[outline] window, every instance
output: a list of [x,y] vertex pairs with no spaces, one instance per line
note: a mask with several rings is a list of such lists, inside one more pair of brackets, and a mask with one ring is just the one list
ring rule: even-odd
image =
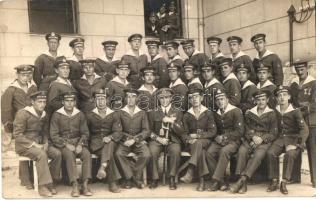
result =
[[147,36],[160,38],[161,41],[171,40],[177,38],[182,38],[183,36],[182,24],[181,9],[181,0],[144,0],[145,31],[145,35]]
[[50,32],[67,33],[77,33],[77,23],[76,0],[28,0],[28,4],[29,24],[31,33],[46,33]]

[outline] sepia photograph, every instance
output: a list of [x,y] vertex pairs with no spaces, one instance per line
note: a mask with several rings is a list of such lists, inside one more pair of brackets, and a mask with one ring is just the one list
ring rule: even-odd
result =
[[286,197],[312,199],[316,196],[316,0],[0,0],[0,42],[1,142],[1,199],[170,199],[223,198],[227,199],[258,198],[282,198]]

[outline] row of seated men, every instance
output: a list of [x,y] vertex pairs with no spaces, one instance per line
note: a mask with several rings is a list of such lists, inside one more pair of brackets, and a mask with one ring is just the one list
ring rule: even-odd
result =
[[[171,106],[171,102],[175,95],[171,88],[161,88],[157,93],[160,109],[149,110],[148,114],[137,107],[139,92],[133,89],[125,89],[125,107],[119,111],[119,119],[114,120],[121,123],[115,126],[111,123],[110,128],[121,127],[121,131],[110,130],[113,134],[102,137],[105,131],[101,126],[108,125],[106,91],[102,90],[102,94],[105,122],[95,121],[96,130],[90,127],[89,117],[91,113],[98,114],[102,121],[98,101],[98,93],[94,93],[95,101],[97,108],[85,115],[75,108],[76,102],[75,92],[69,91],[62,94],[62,107],[53,113],[50,120],[49,135],[43,140],[52,142],[55,151],[60,148],[61,153],[66,161],[68,174],[73,185],[72,195],[77,197],[79,193],[75,165],[75,155],[79,155],[83,160],[83,195],[92,195],[88,186],[88,181],[91,177],[91,156],[87,148],[89,141],[89,132],[102,133],[98,137],[103,145],[102,151],[92,151],[101,157],[101,166],[98,172],[98,177],[103,178],[108,174],[114,175],[113,171],[121,173],[126,181],[124,187],[130,188],[132,183],[141,189],[143,185],[140,177],[143,168],[152,157],[152,164],[151,188],[157,187],[158,181],[157,157],[161,150],[161,146],[168,145],[170,160],[170,189],[176,189],[175,175],[179,166],[179,154],[181,150],[181,144],[188,144],[191,153],[190,164],[186,175],[180,179],[185,182],[191,182],[193,171],[197,167],[200,179],[197,189],[201,191],[205,190],[204,176],[209,173],[213,174],[210,190],[224,189],[228,187],[224,180],[224,173],[228,163],[230,155],[238,151],[242,152],[240,144],[247,144],[247,139],[242,141],[240,137],[244,134],[244,118],[241,110],[229,103],[229,95],[219,89],[214,90],[214,99],[219,110],[213,114],[213,110],[202,105],[205,95],[201,88],[192,86],[189,90],[189,101],[192,107],[185,113],[183,119],[175,114],[169,114],[171,107],[182,117],[183,113],[181,102]],[[273,122],[275,126],[261,127],[252,121],[249,125],[256,125],[254,129],[250,131],[249,146],[245,145],[247,149],[244,153],[249,153],[257,149],[256,145],[267,143],[266,148],[260,150],[255,161],[252,160],[249,174],[242,174],[246,166],[238,167],[246,164],[245,160],[239,161],[237,165],[236,173],[242,176],[232,191],[245,190],[247,180],[257,168],[271,143],[275,138],[274,134],[282,133],[280,141],[272,149],[270,166],[273,179],[268,189],[270,192],[277,188],[276,180],[277,176],[275,168],[278,164],[274,160],[284,149],[292,162],[288,164],[281,183],[281,191],[287,194],[286,183],[291,180],[291,172],[294,161],[307,138],[308,130],[300,111],[288,103],[290,95],[287,87],[280,86],[276,92],[279,105],[276,110],[280,112],[279,131],[276,117],[266,116],[269,122]],[[20,155],[45,157],[40,161],[47,165],[43,170],[39,169],[40,189],[41,194],[49,194],[49,189],[55,192],[54,187],[47,176],[48,164],[42,160],[48,160],[43,151],[37,152],[42,148],[49,150],[49,142],[44,142],[45,145],[40,145],[40,140],[30,141],[26,129],[31,128],[30,136],[34,139],[34,127],[25,126],[30,119],[30,115],[44,116],[43,111],[46,105],[46,92],[37,92],[31,96],[33,108],[27,107],[21,110],[21,118],[17,116],[14,123],[14,135],[16,139],[16,150]],[[267,106],[271,93],[267,90],[259,90],[253,95],[256,99],[257,106],[249,110],[244,114],[254,113],[258,118],[260,97],[266,100],[261,114],[275,112]],[[131,150],[140,156],[132,170],[126,156]],[[29,66],[20,66],[17,70],[21,76],[33,68]],[[171,130],[170,138],[164,138],[162,126],[170,128],[170,124],[174,134]],[[110,178],[110,191],[119,192],[116,181]],[[107,145],[110,141],[123,142],[114,153],[113,145]],[[293,121],[285,125],[285,115],[288,111],[296,116],[290,116]],[[142,142],[149,136],[153,140],[146,151],[146,143]],[[41,103],[37,111],[34,106],[37,99],[45,99]],[[102,157],[116,157],[117,166],[112,166],[115,162]],[[155,74],[151,68],[147,68],[144,74]],[[307,69],[306,64],[302,63],[297,68]],[[281,102],[288,102],[281,112]],[[205,119],[200,116],[206,111],[208,112]],[[295,140],[288,143],[288,139],[294,136]],[[91,144],[89,149],[93,149],[97,145]],[[199,162],[203,160],[200,156],[205,157],[203,165]],[[106,173],[106,168],[111,169],[111,173]],[[67,101],[64,97],[69,97],[69,106]],[[262,136],[265,132],[271,136]],[[198,139],[205,139],[201,144]],[[54,171],[60,167],[53,166]],[[67,112],[67,106],[72,109]],[[227,115],[232,110],[232,116]],[[261,126],[267,125],[261,121]],[[173,135],[176,142],[172,142]],[[84,122],[86,117],[89,123]],[[31,77],[28,72],[26,76]],[[29,123],[35,125],[34,121]],[[267,131],[268,127],[273,129]],[[106,149],[110,146],[112,150]],[[56,159],[52,158],[55,164]],[[292,127],[283,127],[287,125]],[[136,115],[139,111],[140,115]],[[88,124],[85,128],[84,124]]]
[[[52,114],[63,106],[60,96],[63,92],[77,91],[78,94],[77,103],[78,108],[85,113],[89,112],[95,108],[95,104],[93,96],[93,92],[100,88],[107,87],[107,96],[110,108],[114,110],[119,110],[126,105],[124,89],[130,88],[133,82],[142,86],[137,91],[141,93],[138,98],[137,103],[141,109],[149,112],[158,107],[157,102],[157,88],[162,87],[156,85],[154,81],[161,80],[161,76],[157,78],[157,67],[151,66],[142,68],[137,75],[137,81],[131,81],[130,76],[131,70],[131,64],[124,60],[115,66],[114,78],[106,79],[106,74],[102,77],[97,75],[94,71],[97,65],[96,60],[90,59],[84,59],[79,62],[83,75],[81,79],[69,81],[68,79],[72,71],[72,67],[71,62],[63,57],[54,60],[54,69],[57,76],[53,82],[49,83],[47,104],[46,109],[49,119]],[[214,94],[217,89],[225,91],[230,104],[241,108],[244,112],[254,106],[253,95],[257,89],[265,89],[260,86],[270,86],[274,89],[269,89],[269,106],[275,109],[276,102],[276,98],[273,94],[276,87],[269,79],[274,79],[271,75],[271,68],[261,62],[261,64],[257,71],[259,82],[257,88],[248,80],[251,76],[251,69],[248,65],[242,64],[238,66],[234,66],[233,60],[228,58],[223,58],[218,61],[218,64],[204,62],[200,70],[196,70],[196,66],[187,61],[184,65],[175,61],[170,62],[167,66],[167,72],[173,94],[173,104],[183,112],[187,111],[188,105],[187,91],[191,87],[203,88],[204,92],[203,104],[212,110],[217,110]],[[3,95],[2,108],[2,121],[8,132],[12,131],[12,124],[16,111],[31,103],[26,96],[36,89],[36,86],[30,82],[33,78],[33,67],[22,65],[17,68],[18,79],[12,83]],[[295,106],[302,108],[303,114],[311,129],[316,120],[313,118],[315,95],[314,80],[307,72],[307,63],[297,63],[297,70],[298,76],[293,82],[293,102]],[[313,146],[315,146],[315,142],[313,138],[309,137],[308,146],[312,150],[308,150],[311,170],[315,164],[312,161]],[[29,186],[29,179],[24,175],[28,174],[22,164],[20,167],[20,177],[23,185]],[[52,148],[47,152],[54,155],[59,153]],[[158,45],[156,41],[149,41],[153,47],[157,48]],[[72,41],[75,44],[80,44],[80,38]],[[135,41],[135,37],[141,39],[137,35],[130,38],[131,42]],[[216,80],[218,69],[221,75]],[[188,47],[192,47],[192,41],[190,41]],[[60,174],[56,172],[56,180]],[[37,69],[35,66],[34,79]],[[313,187],[315,180],[312,178]]]

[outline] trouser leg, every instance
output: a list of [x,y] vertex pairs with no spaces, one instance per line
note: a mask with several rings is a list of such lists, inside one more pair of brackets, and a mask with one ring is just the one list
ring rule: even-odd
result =
[[20,179],[22,184],[25,185],[30,185],[32,184],[30,178],[30,170],[29,166],[28,161],[19,161],[19,179]]
[[205,175],[209,173],[209,171],[207,165],[206,157],[205,152],[208,147],[210,143],[210,140],[208,139],[198,139],[194,144],[190,145],[190,152],[191,156],[189,160],[189,163],[197,168],[198,176],[200,177]]
[[282,152],[283,154],[284,148],[285,147],[276,144],[272,144],[272,145],[268,150],[266,156],[267,156],[268,170],[268,178],[271,179],[279,179],[279,172],[278,168],[279,162],[279,157]]
[[149,144],[149,149],[151,156],[148,167],[150,174],[152,178],[152,180],[158,180],[159,178],[159,172],[158,167],[159,167],[158,163],[159,157],[163,147],[162,145],[155,141],[151,141]]
[[287,180],[290,181],[292,173],[295,160],[301,151],[298,149],[294,149],[296,150],[290,150],[285,152],[285,154],[284,158],[285,162],[283,164],[283,173],[282,178]]
[[239,148],[237,155],[237,164],[235,174],[237,175],[241,175],[241,173],[245,170],[250,153],[250,149],[249,145],[245,144],[242,144]]
[[60,150],[55,147],[50,145],[48,148],[47,152],[48,158],[52,159],[51,160],[50,164],[49,162],[50,172],[52,176],[53,180],[59,180],[60,178],[61,167],[62,161],[62,154]]
[[219,152],[222,147],[218,144],[216,142],[212,142],[210,146],[205,153],[207,163],[210,174],[210,175],[214,175],[213,174],[216,168],[217,164],[218,156]]
[[90,179],[91,179],[92,175],[91,176],[92,170],[92,160],[91,155],[89,151],[85,146],[84,148],[83,146],[82,151],[80,155],[80,159],[82,160],[82,178],[83,180]]
[[147,165],[149,160],[150,160],[151,155],[150,154],[149,148],[144,144],[138,144],[140,145],[136,145],[133,147],[133,151],[137,156],[137,160],[135,163],[133,171],[134,172],[134,176],[138,179],[141,177],[143,170]]
[[311,181],[313,184],[316,184],[316,127],[310,127],[309,130],[309,136],[306,142],[307,153],[308,155],[309,167],[310,171]]
[[71,183],[78,180],[79,176],[77,171],[76,162],[76,157],[75,153],[71,151],[65,147],[61,149],[61,151],[64,161],[65,159],[67,171],[70,183]]
[[124,178],[128,179],[132,178],[133,175],[132,164],[128,158],[126,157],[131,150],[129,149],[132,149],[121,144],[119,144],[117,151],[116,149],[115,157],[124,177]]
[[181,148],[180,144],[174,143],[172,143],[167,146],[167,150],[169,159],[169,165],[170,169],[169,172],[170,176],[176,176],[177,173],[179,168],[181,156]]

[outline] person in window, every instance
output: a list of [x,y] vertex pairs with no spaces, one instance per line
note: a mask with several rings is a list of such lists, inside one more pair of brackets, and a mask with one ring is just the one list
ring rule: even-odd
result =
[[146,23],[146,27],[145,25],[146,31],[146,35],[148,36],[157,37],[159,36],[158,31],[159,28],[158,23],[158,19],[155,13],[156,12],[151,12]]
[[166,15],[165,24],[163,24],[161,28],[160,37],[163,40],[161,41],[171,40],[175,39],[178,35],[180,23],[179,20],[179,16],[177,12],[176,11],[176,5],[175,1],[171,1],[169,7],[169,11]]
[[100,76],[101,76],[105,77],[107,81],[109,81],[113,79],[116,73],[116,68],[117,64],[121,61],[119,59],[115,57],[116,48],[118,44],[118,42],[116,41],[115,41],[110,40],[102,42],[102,43],[105,54],[105,55],[102,56],[96,59],[95,66],[95,72]]
[[71,41],[70,40],[69,46],[72,48],[73,52],[73,56],[72,56],[66,59],[69,61],[70,69],[69,79],[72,81],[72,80],[76,80],[80,79],[83,74],[83,71],[80,63],[78,62],[83,59],[84,59],[84,51],[85,47],[84,44],[85,40],[84,39],[79,37],[80,38],[76,38]]
[[48,51],[43,52],[41,55],[36,58],[34,66],[35,65],[33,78],[35,83],[36,83],[39,90],[47,91],[51,82],[57,78],[57,75],[55,71],[54,65],[55,59],[59,56],[58,53],[58,48],[60,44],[61,36],[56,33],[53,32],[46,34],[45,39],[47,40],[48,50]]

